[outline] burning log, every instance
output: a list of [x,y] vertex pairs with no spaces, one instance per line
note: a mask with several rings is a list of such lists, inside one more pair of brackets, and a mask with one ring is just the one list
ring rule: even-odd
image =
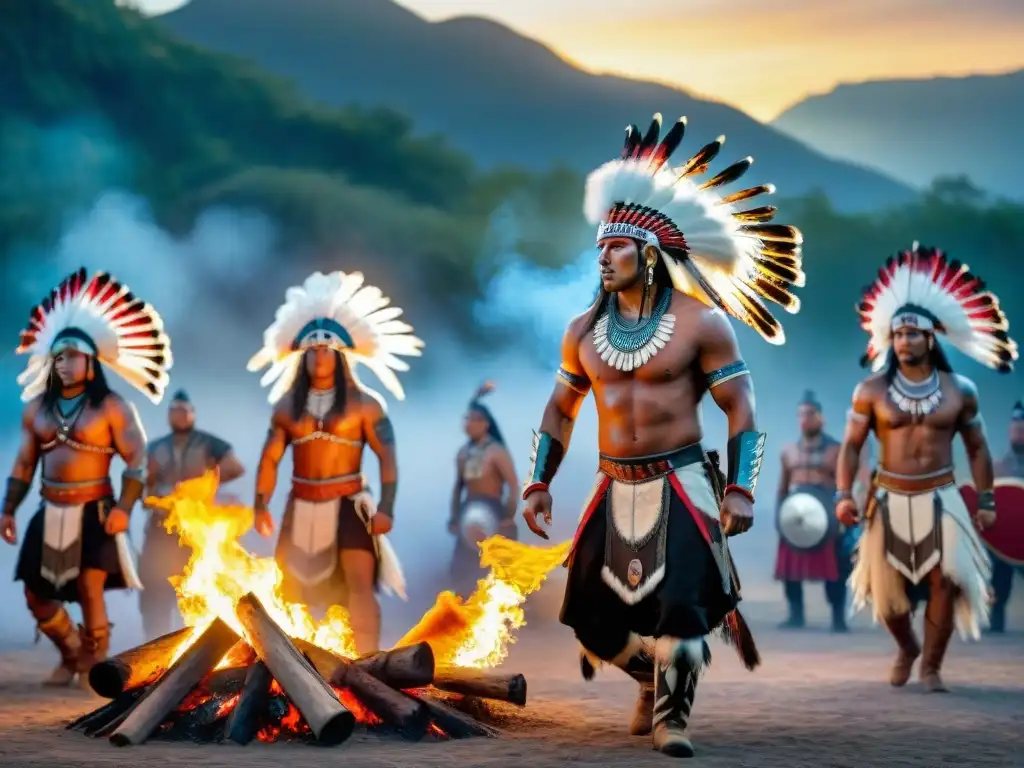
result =
[[[433,651],[427,643],[420,643],[412,646],[374,653],[351,662],[356,667],[366,672],[392,688],[399,690],[421,688],[431,684],[434,677],[434,658]],[[332,652],[305,641],[297,640],[296,645],[325,679],[331,680],[340,665],[349,663],[343,658]]]
[[275,623],[254,594],[249,593],[238,601],[236,613],[253,648],[306,721],[318,743],[332,745],[345,741],[354,729],[355,717],[340,701],[335,693],[299,651],[289,637]]
[[[431,723],[429,713],[423,703],[404,695],[387,683],[377,678],[355,663],[301,640],[295,640],[296,647],[309,656],[310,660],[331,684],[340,688],[347,688],[372,712],[384,722],[394,727],[401,735],[412,740],[422,739]],[[319,663],[312,661],[315,656]]]
[[138,745],[144,742],[184,699],[189,693],[215,666],[238,639],[236,633],[220,619],[215,619],[199,638],[171,667],[133,706],[124,720],[110,736],[111,742],[118,746]]
[[442,667],[435,672],[433,686],[441,690],[476,697],[504,701],[520,706],[525,706],[527,689],[525,677],[520,674],[507,674],[455,667]]
[[405,695],[423,704],[427,710],[434,723],[451,738],[458,739],[479,736],[490,738],[496,737],[499,732],[495,729],[441,702],[435,700],[426,695],[419,695],[405,691]]
[[106,698],[114,699],[127,690],[146,685],[153,682],[166,672],[182,643],[190,637],[193,631],[192,626],[161,636],[145,644],[123,652],[94,665],[88,675],[89,684],[97,694]]
[[249,667],[239,699],[229,718],[226,728],[226,737],[237,744],[244,745],[252,741],[259,729],[259,720],[268,707],[273,678],[267,666],[260,660]]
[[127,691],[103,706],[80,717],[67,725],[66,729],[79,731],[91,736],[95,735],[107,728],[116,721],[119,723],[131,708],[144,694],[149,686],[143,686]]
[[361,669],[395,689],[405,690],[425,687],[433,682],[435,669],[435,657],[431,647],[426,641],[417,644],[386,651],[382,651],[362,657],[354,662],[355,666]]

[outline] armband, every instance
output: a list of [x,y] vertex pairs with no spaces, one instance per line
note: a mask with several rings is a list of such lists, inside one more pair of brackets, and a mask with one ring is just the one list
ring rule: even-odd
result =
[[586,377],[570,372],[563,367],[559,367],[555,378],[576,392],[584,395],[588,393],[590,389],[590,383]]
[[863,414],[859,413],[852,408],[847,411],[847,420],[862,423],[866,422],[870,420],[870,416]]
[[993,490],[991,490],[978,492],[978,509],[981,511],[995,511],[995,499]]
[[27,495],[30,488],[30,484],[20,479],[11,477],[7,481],[7,487],[5,496],[3,501],[2,510],[3,515],[13,516],[24,499]]
[[120,496],[116,504],[116,507],[130,514],[134,506],[144,494],[145,486],[143,478],[144,473],[142,469],[134,468],[128,468],[122,474]]
[[762,465],[764,453],[765,433],[750,431],[745,431],[731,437],[727,443],[728,460],[727,491],[741,491],[752,500],[755,494],[757,481]]
[[379,502],[377,506],[377,511],[393,519],[394,517],[394,506],[397,488],[397,484],[393,482],[387,483],[382,484],[381,494]]
[[522,496],[524,500],[533,492],[537,490],[547,490],[557,471],[564,456],[564,447],[562,443],[546,432],[534,433],[533,446],[529,473],[523,488]]
[[751,374],[745,362],[741,360],[729,364],[711,372],[705,374],[708,390],[713,388],[738,377]]

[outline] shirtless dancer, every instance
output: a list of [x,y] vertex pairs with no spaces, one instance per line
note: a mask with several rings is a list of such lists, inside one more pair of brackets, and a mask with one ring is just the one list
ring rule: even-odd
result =
[[[859,305],[860,318],[872,337],[863,362],[876,372],[856,387],[839,462],[836,514],[845,525],[856,523],[858,514],[851,490],[864,440],[874,431],[881,447],[875,482],[851,583],[857,608],[871,600],[875,618],[883,622],[897,643],[898,653],[889,677],[893,687],[906,685],[914,662],[921,655],[920,679],[928,691],[947,691],[939,673],[954,626],[976,639],[988,620],[989,559],[953,479],[952,441],[958,432],[964,441],[979,499],[978,526],[987,527],[994,523],[993,467],[981,416],[977,391],[972,381],[953,372],[938,340],[940,332],[963,353],[1000,372],[1010,372],[1018,347],[1007,335],[1008,324],[996,298],[960,262],[949,262],[940,250],[915,246],[889,259]],[[907,587],[929,582],[923,649],[913,632]]]
[[[172,398],[168,412],[168,421],[172,433],[150,443],[148,453],[146,496],[168,496],[179,482],[199,477],[211,469],[218,468],[220,488],[243,475],[245,470],[228,442],[212,434],[195,428],[195,408],[184,390],[179,390]],[[165,529],[166,511],[148,507],[148,516],[140,564],[140,575],[145,586],[139,597],[144,632],[150,639],[170,632],[178,612],[176,595],[169,578],[182,573],[191,555],[191,550],[181,545],[178,535]],[[231,497],[223,492],[218,494],[221,503],[227,503]]]
[[[57,686],[69,686],[77,675],[85,687],[92,664],[105,658],[109,645],[109,628],[103,590],[140,587],[126,534],[132,509],[143,493],[147,439],[135,408],[108,388],[103,365],[111,369],[158,404],[167,386],[172,359],[170,345],[158,313],[111,276],[101,272],[89,277],[83,268],[69,276],[32,312],[17,351],[30,355],[27,368],[17,381],[25,386],[20,448],[8,482],[0,525],[0,535],[8,544],[16,544],[15,512],[29,491],[37,465],[41,462],[41,508],[28,523],[14,578],[24,583],[26,600],[40,633],[52,640],[62,661],[45,682]],[[126,464],[116,502],[109,476],[111,462],[116,455]],[[77,633],[63,602],[79,602],[84,623]]]
[[[276,554],[286,575],[286,586],[301,603],[323,607],[339,604],[348,606],[356,645],[360,654],[376,651],[379,643],[380,614],[375,592],[378,582],[402,592],[402,585],[387,582],[397,567],[385,536],[392,528],[398,475],[394,431],[382,396],[360,383],[352,363],[365,364],[398,400],[405,394],[393,371],[409,367],[395,355],[420,356],[422,345],[407,324],[396,319],[402,313],[376,287],[364,286],[362,273],[316,273],[286,292],[286,301],[265,333],[264,346],[249,362],[250,371],[272,366],[261,382],[272,386],[269,399],[274,406],[269,432],[260,458],[255,488],[256,531],[270,537],[274,526],[268,507],[277,483],[278,466],[290,445],[292,449],[293,475]],[[378,455],[382,488],[375,505],[362,474],[362,454],[366,444]]]
[[[805,624],[803,581],[824,581],[826,598],[830,606],[832,615],[831,627],[833,632],[846,632],[846,583],[852,568],[852,554],[858,528],[836,530],[814,549],[796,549],[780,536],[777,553],[775,579],[783,582],[789,615],[782,628],[803,628]],[[819,489],[824,500],[833,497],[840,443],[824,431],[825,424],[821,404],[812,391],[806,391],[798,406],[798,416],[801,435],[800,441],[783,446],[777,502],[780,506],[791,493]],[[869,481],[869,465],[864,461],[857,480],[864,488]],[[826,506],[824,512],[831,514],[830,507]]]
[[[660,115],[645,135],[630,127],[621,159],[604,165],[588,177],[584,211],[597,228],[597,255],[601,284],[595,304],[571,322],[562,342],[562,363],[535,442],[533,461],[523,494],[526,523],[537,535],[548,538],[538,519],[551,523],[553,501],[548,488],[568,447],[577,413],[588,392],[594,392],[598,416],[600,461],[596,485],[584,509],[568,562],[569,572],[560,621],[572,628],[583,649],[582,668],[587,678],[604,662],[618,667],[640,682],[640,697],[630,730],[635,735],[653,734],[654,748],[682,758],[695,754],[686,730],[699,674],[711,658],[705,637],[720,627],[738,644],[748,668],[758,664],[756,648],[738,612],[739,586],[725,538],[750,529],[765,436],[757,431],[752,383],[726,313],[735,315],[776,345],[783,342],[782,329],[756,296],[773,299],[794,312],[797,305],[786,286],[801,283],[799,232],[788,226],[765,224],[775,209],[766,206],[745,212],[733,204],[772,189],[760,186],[720,198],[717,188],[740,177],[752,160],[742,160],[699,186],[695,178],[718,153],[722,139],[707,145],[680,168],[668,168],[669,157],[682,138],[686,121],[678,121],[659,145]],[[715,460],[702,447],[701,399],[707,391],[729,420],[728,478],[720,477]]]
[[485,572],[480,565],[480,552],[476,544],[491,535],[498,534],[513,540],[517,538],[515,519],[519,498],[519,485],[513,461],[494,416],[481,399],[493,390],[493,384],[486,382],[476,392],[468,407],[464,421],[468,442],[459,450],[448,526],[449,532],[457,536],[451,564],[452,576],[459,588],[470,588]]

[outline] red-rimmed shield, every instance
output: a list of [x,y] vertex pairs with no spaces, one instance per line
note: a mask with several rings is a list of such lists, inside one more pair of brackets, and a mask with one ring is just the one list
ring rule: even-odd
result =
[[[995,479],[994,488],[997,516],[995,524],[990,528],[981,531],[980,536],[993,555],[1010,564],[1019,566],[1024,564],[1024,479],[1005,477]],[[976,515],[978,495],[973,485],[964,483],[959,489],[964,499],[972,518]]]

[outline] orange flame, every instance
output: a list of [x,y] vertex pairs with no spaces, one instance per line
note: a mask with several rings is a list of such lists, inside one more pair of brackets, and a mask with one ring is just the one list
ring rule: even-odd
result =
[[[171,578],[185,624],[196,628],[178,651],[179,657],[217,616],[244,637],[244,630],[234,611],[239,598],[252,591],[278,625],[291,637],[302,639],[347,658],[355,658],[356,652],[346,610],[339,606],[330,607],[324,620],[315,621],[306,606],[286,601],[282,596],[283,575],[275,559],[254,557],[237,541],[253,524],[254,514],[249,507],[217,505],[218,473],[214,470],[199,478],[180,483],[168,497],[147,497],[145,505],[168,511],[164,525],[170,533],[177,533],[181,544],[193,550],[182,575]],[[439,664],[482,668],[497,665],[505,658],[515,630],[525,624],[522,606],[529,594],[539,588],[551,571],[566,559],[571,542],[549,548],[539,548],[495,536],[481,543],[481,563],[492,570],[466,601],[449,592],[440,594],[437,602],[398,645],[422,641],[430,643]],[[231,666],[239,662],[226,656],[219,666]]]

